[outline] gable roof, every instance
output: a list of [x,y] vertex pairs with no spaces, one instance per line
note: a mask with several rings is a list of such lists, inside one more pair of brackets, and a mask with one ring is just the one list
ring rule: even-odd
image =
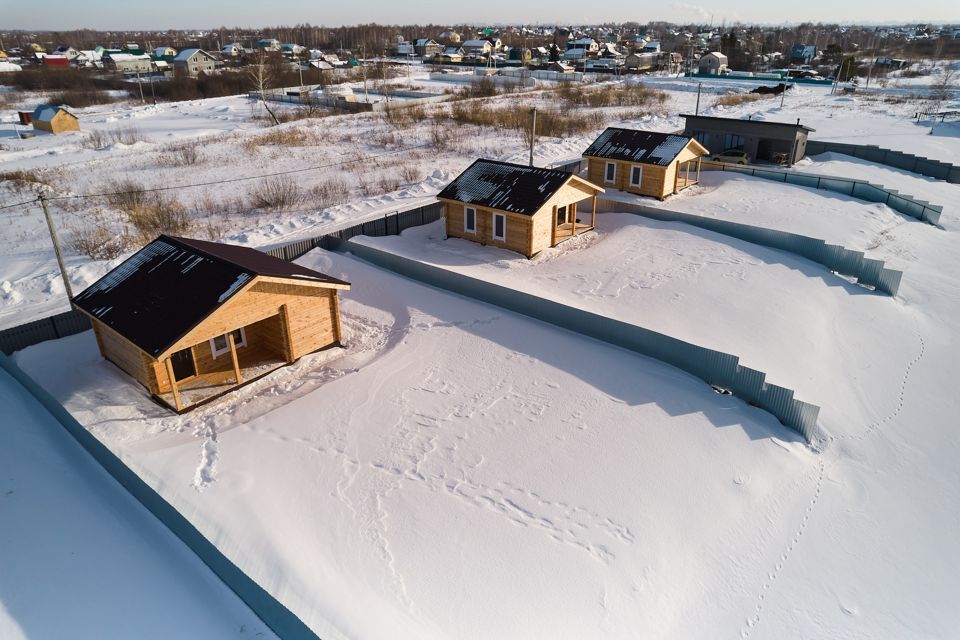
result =
[[162,235],[144,247],[74,298],[73,302],[80,309],[116,331],[148,354],[157,357],[257,276],[269,276],[342,287],[350,284],[313,270],[278,259],[251,248]]
[[208,53],[207,52],[197,48],[191,48],[189,49],[184,49],[174,57],[174,62],[184,62],[188,61],[196,55],[198,54],[202,54],[208,58],[213,59],[213,56]]
[[52,121],[55,116],[61,111],[73,118],[77,120],[77,117],[62,106],[44,105],[39,105],[34,111],[31,117],[32,121],[36,121],[47,122]]
[[[580,180],[575,175],[562,170],[541,168],[483,159],[478,159],[442,190],[437,197],[525,215],[534,215],[569,179]],[[589,185],[598,191],[603,189]]]
[[689,137],[673,134],[610,127],[606,129],[584,152],[584,156],[604,158],[664,166],[668,166],[691,141]]

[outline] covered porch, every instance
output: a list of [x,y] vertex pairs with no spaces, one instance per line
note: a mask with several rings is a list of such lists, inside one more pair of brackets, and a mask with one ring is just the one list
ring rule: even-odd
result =
[[551,246],[555,246],[565,240],[572,238],[585,232],[594,229],[596,221],[596,208],[597,196],[565,206],[554,207],[551,241]]
[[684,162],[678,163],[675,183],[674,194],[684,188],[697,184],[699,181],[700,174],[701,158],[697,157]]
[[[174,353],[163,361],[161,393],[154,395],[157,399],[179,413],[222,395],[234,388],[260,378],[290,363],[286,352],[282,319],[280,315],[276,315]],[[278,339],[271,339],[272,334],[277,334]]]

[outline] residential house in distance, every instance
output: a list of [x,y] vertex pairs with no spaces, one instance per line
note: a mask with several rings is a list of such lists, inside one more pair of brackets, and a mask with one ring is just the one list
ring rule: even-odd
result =
[[462,62],[464,55],[464,51],[462,47],[456,46],[447,46],[436,58],[441,62],[452,63],[454,64]]
[[221,51],[221,55],[234,58],[242,56],[245,53],[244,48],[240,43],[229,43],[223,47]]
[[732,149],[744,151],[752,161],[784,163],[791,165],[804,157],[808,134],[815,130],[800,124],[777,122],[685,114],[681,114],[685,119],[684,135],[692,137],[715,153]]
[[478,58],[488,56],[493,50],[493,45],[487,40],[466,40],[461,46],[464,56],[470,58]]
[[45,54],[43,57],[43,66],[50,68],[60,68],[65,69],[70,67],[71,59],[64,55]]
[[462,39],[461,35],[457,31],[447,30],[440,33],[439,38],[440,42],[449,45],[457,45],[461,43]]
[[257,47],[259,49],[267,51],[281,51],[281,44],[279,40],[272,38],[263,38],[258,40]]
[[692,138],[674,134],[618,128],[608,128],[582,153],[588,160],[588,177],[591,182],[622,191],[662,199],[698,182],[701,158],[709,153],[705,147]]
[[177,56],[178,52],[174,47],[155,47],[152,51],[152,57],[156,59],[163,59],[170,61]]
[[341,336],[338,291],[350,289],[349,283],[248,248],[161,235],[74,298],[75,307],[90,317],[101,355],[141,383],[153,397],[179,413],[316,351],[340,344]]
[[281,53],[286,57],[298,57],[307,52],[307,48],[301,45],[294,43],[284,43],[281,47]]
[[152,69],[152,62],[149,55],[145,54],[136,54],[113,50],[103,51],[102,60],[105,68],[109,70],[124,73],[149,73]]
[[727,56],[719,52],[709,52],[700,57],[698,64],[698,73],[705,74],[716,75],[722,73],[723,70],[727,68],[728,62]]
[[809,64],[817,55],[815,45],[807,45],[798,43],[793,45],[790,52],[790,64]]
[[585,51],[588,55],[598,53],[600,46],[593,38],[586,37],[576,39],[568,40],[566,47],[568,51],[572,50],[581,49]]
[[514,251],[530,257],[545,249],[594,228],[597,196],[603,189],[563,170],[539,168],[479,158],[436,196],[443,203],[447,237],[461,238]]
[[192,76],[198,75],[200,73],[210,73],[216,68],[216,58],[211,54],[199,49],[184,49],[174,58],[173,62],[175,70],[179,70]]
[[657,59],[657,55],[652,53],[639,53],[635,52],[627,56],[624,61],[624,66],[628,69],[638,71],[650,70],[656,68]]
[[415,52],[414,48],[413,43],[405,40],[399,40],[396,45],[396,56],[413,56]]
[[443,51],[443,46],[434,40],[427,38],[416,39],[413,45],[414,53],[421,57],[432,57]]
[[31,122],[34,130],[44,131],[53,134],[57,134],[72,131],[80,131],[79,121],[77,117],[62,106],[41,105],[36,108],[31,115]]

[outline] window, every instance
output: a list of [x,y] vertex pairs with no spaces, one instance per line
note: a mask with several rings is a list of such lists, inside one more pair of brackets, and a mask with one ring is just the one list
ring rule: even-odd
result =
[[725,134],[724,143],[724,150],[733,149],[743,149],[744,145],[744,139],[742,136],[734,134]]
[[635,165],[631,167],[631,174],[630,185],[632,186],[639,187],[641,183],[642,177],[642,167]]
[[616,163],[612,162],[607,162],[605,170],[605,182],[614,182],[616,173]]
[[[230,349],[227,334],[223,334],[210,340],[212,354],[214,359],[221,355],[230,352]],[[233,334],[235,346],[238,348],[246,346],[245,330],[242,328],[230,332]]]
[[558,226],[567,223],[567,206],[562,206],[557,209],[557,222],[556,222]]
[[468,233],[476,233],[476,208],[466,207],[464,210],[464,230]]
[[708,132],[700,131],[694,132],[694,139],[702,145],[706,147],[708,144],[709,135]]
[[505,214],[495,213],[493,215],[493,239],[505,241]]

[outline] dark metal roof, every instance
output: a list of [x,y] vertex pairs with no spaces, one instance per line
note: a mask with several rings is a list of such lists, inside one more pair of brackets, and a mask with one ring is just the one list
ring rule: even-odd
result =
[[673,134],[610,127],[606,129],[587,149],[582,155],[586,156],[665,166],[669,165],[690,141],[689,137]]
[[541,168],[483,159],[478,159],[439,193],[437,197],[527,215],[534,215],[559,188],[573,175],[563,170]]
[[255,277],[260,275],[331,284],[348,284],[318,272],[270,256],[254,249],[163,235],[147,245],[74,298],[74,304],[117,332],[148,353],[156,357],[172,345]]
[[717,116],[711,116],[687,114],[679,114],[686,119],[692,118],[720,122],[727,122],[748,123],[763,126],[775,126],[806,130],[808,132],[812,132],[816,130],[798,123],[769,121],[748,119],[728,118]]

